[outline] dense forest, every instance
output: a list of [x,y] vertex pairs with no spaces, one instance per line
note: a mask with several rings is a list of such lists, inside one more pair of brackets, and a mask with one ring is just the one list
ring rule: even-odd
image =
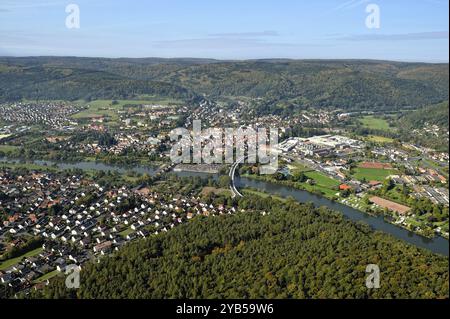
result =
[[21,98],[36,99],[96,99],[131,98],[144,94],[148,94],[189,99],[195,99],[205,95],[212,97],[241,96],[266,99],[269,104],[286,103],[294,107],[338,107],[348,109],[391,108],[428,105],[448,100],[448,64],[401,63],[397,62],[358,60],[274,60],[222,61],[195,59],[111,59],[93,58],[47,57],[13,58],[0,57],[0,97],[4,100],[16,100]]
[[100,71],[78,69],[49,67],[24,67],[16,66],[12,67],[0,65],[0,101],[15,101],[24,98],[29,99],[42,100],[51,99],[74,100],[83,99],[88,101],[96,99],[125,99],[134,98],[144,94],[155,95],[175,98],[192,99],[197,96],[187,89],[166,82],[134,79]]
[[[81,274],[81,287],[76,290],[66,290],[63,278],[58,278],[42,291],[33,293],[31,297],[44,298],[449,298],[449,282],[448,259],[415,247],[382,233],[373,231],[365,224],[353,223],[343,218],[341,214],[322,208],[317,209],[308,204],[302,204],[290,199],[284,202],[270,198],[253,197],[247,196],[235,204],[246,211],[232,215],[209,217],[198,217],[170,231],[128,245],[112,256],[103,258],[100,262],[84,265]],[[381,271],[381,289],[367,289],[365,284],[366,276],[365,270],[368,264],[377,264]],[[209,201],[216,204],[228,199],[212,196]]]

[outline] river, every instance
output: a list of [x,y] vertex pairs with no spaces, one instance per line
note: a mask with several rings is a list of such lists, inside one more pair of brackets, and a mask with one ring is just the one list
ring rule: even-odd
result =
[[[273,183],[241,177],[237,177],[236,184],[240,188],[245,187],[249,187],[264,191],[271,194],[286,197],[290,196],[301,202],[310,202],[317,206],[325,206],[329,208],[340,212],[349,219],[353,221],[363,221],[375,230],[382,231],[406,242],[442,255],[449,256],[449,241],[441,236],[438,236],[432,239],[426,238],[398,226],[396,226],[384,220],[383,216],[372,216],[350,207],[330,200],[321,196],[304,191]],[[132,171],[141,174],[146,174],[153,175],[158,169],[142,166],[134,166],[126,167],[116,166],[93,162],[62,163],[47,161],[40,161],[38,160],[33,162],[38,165],[55,166],[61,169],[76,169],[106,171],[116,171],[121,173]],[[218,175],[198,172],[190,172],[183,171],[173,173],[181,177],[196,176],[205,178]],[[0,161],[7,162],[20,162],[19,160],[15,160],[0,158]]]

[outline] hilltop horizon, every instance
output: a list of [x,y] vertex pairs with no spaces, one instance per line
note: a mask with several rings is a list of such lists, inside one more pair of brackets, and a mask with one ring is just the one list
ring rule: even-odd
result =
[[228,62],[241,62],[264,61],[274,62],[291,61],[351,61],[372,62],[377,63],[381,62],[394,63],[406,63],[439,64],[450,64],[449,60],[426,61],[422,60],[393,59],[361,58],[351,58],[353,57],[345,58],[287,58],[279,57],[245,58],[225,59],[206,57],[195,57],[185,56],[175,57],[153,56],[132,57],[124,56],[111,57],[103,56],[54,55],[0,55],[0,58],[13,58],[17,59],[36,58],[63,58],[86,59],[124,60],[151,60],[184,61],[195,61]]

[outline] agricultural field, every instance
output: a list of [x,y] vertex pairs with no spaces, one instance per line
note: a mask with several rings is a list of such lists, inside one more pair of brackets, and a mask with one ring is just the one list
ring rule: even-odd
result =
[[362,180],[364,179],[368,181],[374,180],[375,181],[384,181],[388,176],[393,175],[398,173],[398,171],[394,169],[389,169],[367,168],[363,168],[359,167],[354,169],[354,172],[353,177],[357,179],[358,180]]
[[383,144],[387,144],[394,143],[394,139],[386,137],[373,135],[369,135],[366,140],[370,142],[378,143]]
[[363,126],[369,129],[384,131],[392,131],[393,129],[386,120],[372,116],[364,116],[360,121]]
[[72,116],[72,118],[77,119],[86,119],[98,117],[109,117],[113,121],[118,120],[118,115],[117,111],[123,110],[124,106],[129,105],[136,105],[149,104],[172,105],[177,105],[182,102],[178,100],[172,99],[161,99],[155,98],[151,99],[149,96],[149,99],[137,100],[115,100],[113,104],[113,100],[95,100],[84,104],[88,105],[88,108]]

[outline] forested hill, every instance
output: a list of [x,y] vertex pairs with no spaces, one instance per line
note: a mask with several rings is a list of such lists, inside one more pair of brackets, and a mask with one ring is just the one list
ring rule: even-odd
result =
[[408,106],[420,106],[434,104],[448,99],[449,69],[448,64],[403,63],[397,62],[358,60],[270,60],[222,61],[203,59],[116,59],[61,57],[40,57],[18,58],[0,57],[0,99],[7,100],[22,98],[55,98],[68,99],[91,98],[123,98],[143,94],[172,95],[176,97],[191,98],[205,94],[210,97],[241,96],[264,98],[271,102],[286,101],[300,107],[313,106],[352,108],[388,108]]
[[410,113],[404,115],[400,120],[400,127],[406,130],[411,130],[415,129],[422,128],[427,125],[436,125],[443,128],[449,129],[449,102],[447,101],[436,105],[428,106]]
[[[58,279],[33,297],[58,298],[449,298],[448,259],[411,246],[384,234],[371,231],[367,226],[352,223],[338,214],[324,208],[316,209],[309,205],[289,200],[285,203],[267,198],[247,197],[240,200],[239,207],[247,209],[245,213],[216,217],[198,217],[165,233],[127,245],[113,256],[103,258],[100,263],[91,263],[82,268],[80,289],[67,291],[63,279]],[[365,283],[367,264],[377,264],[381,271],[381,289],[367,289]],[[261,210],[271,213],[263,217]]]
[[9,101],[14,101],[22,99],[49,100],[58,99],[69,100],[76,100],[83,99],[88,101],[95,99],[129,99],[137,97],[144,94],[185,99],[186,100],[194,99],[198,96],[188,89],[176,85],[168,82],[137,79],[122,76],[102,71],[72,68],[39,66],[26,67],[18,66],[6,66],[0,64],[0,102]]

